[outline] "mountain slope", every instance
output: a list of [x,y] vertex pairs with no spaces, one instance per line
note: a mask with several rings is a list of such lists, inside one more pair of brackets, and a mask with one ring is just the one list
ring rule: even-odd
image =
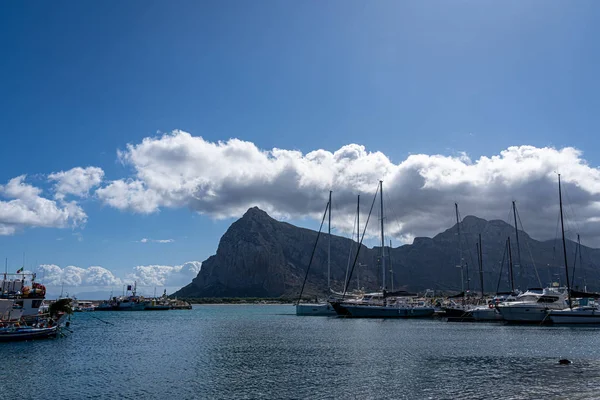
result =
[[[318,232],[275,220],[255,206],[246,212],[243,217],[233,223],[221,239],[216,253],[202,263],[202,268],[195,280],[174,294],[181,297],[265,297],[296,296],[299,292]],[[480,291],[476,244],[481,233],[484,270],[484,289],[488,292],[499,290],[509,290],[508,259],[505,252],[506,240],[510,235],[514,267],[515,286],[523,288],[548,284],[552,281],[564,280],[564,267],[560,242],[549,241],[545,242],[536,241],[523,232],[519,232],[520,264],[514,227],[501,220],[488,221],[468,215],[461,222],[461,245],[464,264],[464,287]],[[389,265],[391,260],[393,270],[393,284],[395,289],[421,290],[428,288],[459,291],[462,287],[459,265],[459,249],[456,225],[432,238],[416,238],[412,244],[392,249],[386,259],[387,288],[391,288]],[[357,287],[357,274],[360,286],[366,289],[378,289],[381,285],[380,247],[370,249],[363,245],[350,286]],[[331,235],[331,262],[332,288],[342,290],[349,259],[354,260],[357,243],[349,239]],[[306,294],[313,295],[327,290],[327,234],[321,234],[307,282]],[[600,250],[583,247],[584,269],[577,262],[575,285],[583,285],[584,275],[589,289],[598,287],[600,283],[595,273],[596,268],[592,262],[600,256]],[[573,265],[576,244],[568,241],[569,267]],[[501,265],[504,254],[505,262]]]

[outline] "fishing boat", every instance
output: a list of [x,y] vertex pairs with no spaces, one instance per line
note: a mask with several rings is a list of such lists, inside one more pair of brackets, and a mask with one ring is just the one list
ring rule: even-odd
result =
[[[143,311],[146,307],[148,303],[142,296],[137,296],[137,284],[135,281],[133,287],[131,285],[127,285],[127,289],[123,296],[117,296],[113,297],[107,301],[103,302],[94,310],[99,311]],[[127,294],[131,291],[131,295]]]
[[57,336],[59,327],[57,325],[49,327],[43,327],[21,326],[15,323],[8,326],[4,326],[4,328],[0,322],[0,342],[15,341],[23,341],[53,338]]
[[[8,300],[12,300],[12,309],[6,319],[17,319],[21,318],[27,320],[31,320],[37,318],[40,307],[45,297],[46,291],[45,286],[35,282],[35,274],[26,274],[22,273],[12,274],[5,273],[2,279],[0,279],[0,299]],[[31,284],[27,284],[28,279]]]
[[[4,298],[0,298],[0,342],[15,341],[23,341],[56,337],[60,332],[60,328],[67,325],[68,313],[62,308],[64,302],[60,302],[49,314],[38,314],[38,309],[37,302],[42,303],[45,290],[33,292],[26,287],[21,286],[20,290],[14,291],[3,291]],[[10,288],[18,288],[19,286],[15,279],[11,282],[4,279],[3,284],[3,288],[7,287],[6,283],[10,283]],[[65,299],[66,303],[70,305],[71,299]],[[37,286],[32,285],[35,289],[39,289],[41,285]],[[24,279],[16,279],[22,283]],[[34,295],[33,299],[28,297]],[[33,275],[31,279],[36,279]],[[34,299],[35,303],[30,301]]]
[[153,298],[146,303],[144,310],[147,311],[153,311],[170,310],[172,307],[166,294],[166,288],[163,294],[160,298],[156,298],[156,288],[154,298]]

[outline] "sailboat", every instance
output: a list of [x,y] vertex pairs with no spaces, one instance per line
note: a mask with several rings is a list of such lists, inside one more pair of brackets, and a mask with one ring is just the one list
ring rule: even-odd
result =
[[[597,295],[592,298],[587,297],[581,298],[575,303],[575,307],[571,307],[560,310],[552,310],[548,312],[548,317],[553,324],[600,324],[600,305],[597,301]],[[564,232],[564,226],[562,230],[563,240],[563,246],[567,279],[567,284],[569,288],[569,297],[571,295],[569,280]],[[563,222],[562,209],[562,199],[561,202],[561,227]],[[560,174],[559,176],[559,192],[560,190]],[[570,298],[569,299],[569,304],[573,305]],[[578,237],[578,245],[580,248],[580,242]]]
[[[336,314],[335,310],[329,302],[304,303],[300,303],[300,301],[304,287],[303,285],[296,307],[296,315],[301,316],[335,316]],[[329,200],[326,207],[326,212],[328,215],[328,289],[331,293],[331,203],[332,192],[330,190],[329,195]],[[310,262],[308,267],[304,282],[306,282],[306,277],[310,268]],[[318,241],[320,230],[316,240]],[[311,264],[312,262],[312,255],[311,257]],[[317,244],[315,243],[315,249]],[[313,256],[314,254],[314,248],[313,250]]]
[[381,212],[381,253],[382,275],[382,292],[367,294],[361,299],[342,301],[335,301],[331,303],[338,315],[347,317],[358,318],[397,318],[428,317],[433,315],[435,311],[433,307],[426,306],[423,302],[414,302],[412,294],[407,293],[387,292],[386,287],[385,245],[384,228],[383,197],[383,181],[379,181],[379,189]]
[[567,288],[546,288],[540,291],[530,289],[524,293],[518,296],[514,302],[504,303],[498,305],[498,309],[505,321],[527,323],[531,322],[541,323],[547,320],[548,316],[555,311],[567,308],[572,308],[565,239],[564,232],[564,226],[560,174],[558,175],[559,193],[560,219],[561,223],[564,261],[565,265]]

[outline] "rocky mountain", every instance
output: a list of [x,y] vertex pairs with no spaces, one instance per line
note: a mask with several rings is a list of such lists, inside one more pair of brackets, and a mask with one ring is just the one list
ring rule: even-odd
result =
[[[432,238],[417,237],[412,244],[386,250],[387,287],[396,289],[421,290],[428,288],[439,290],[461,290],[462,286],[479,291],[480,285],[476,247],[479,233],[482,237],[484,287],[486,292],[510,289],[506,241],[509,236],[511,243],[515,286],[522,288],[544,285],[557,281],[564,283],[564,265],[561,241],[536,241],[520,230],[518,249],[514,227],[501,220],[488,221],[468,215],[460,222],[461,236],[460,246],[465,266],[462,280],[459,266],[460,252],[456,225]],[[266,297],[297,296],[303,281],[317,235],[316,231],[302,228],[276,220],[254,206],[248,210],[241,219],[233,223],[220,240],[216,254],[204,261],[200,272],[191,283],[174,294],[180,297]],[[368,290],[381,288],[381,248],[362,246],[355,271],[350,282],[350,288],[359,286]],[[331,279],[334,290],[342,290],[349,261],[351,265],[356,253],[357,243],[347,238],[331,235]],[[305,289],[308,296],[323,293],[327,287],[327,273],[328,245],[327,234],[322,233],[317,246]],[[600,288],[595,260],[600,259],[600,250],[582,246],[583,268],[578,257],[575,272],[575,286],[587,284],[588,290]],[[569,266],[572,270],[577,244],[568,241],[567,246]],[[390,260],[393,273],[389,272]]]

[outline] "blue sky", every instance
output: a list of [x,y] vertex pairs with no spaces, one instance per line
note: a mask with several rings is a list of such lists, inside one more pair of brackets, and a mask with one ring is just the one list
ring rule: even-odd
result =
[[[77,167],[99,166],[104,172],[104,187],[112,180],[133,178],[135,163],[118,161],[117,151],[178,128],[211,143],[235,138],[255,144],[258,149],[298,150],[304,154],[319,149],[334,152],[348,144],[362,144],[368,152],[383,152],[394,165],[414,154],[456,156],[465,151],[472,160],[498,155],[510,146],[573,147],[583,151],[581,158],[594,168],[600,163],[598,144],[600,80],[596,78],[599,69],[600,6],[596,2],[510,1],[399,2],[395,1],[261,2],[221,1],[35,2],[5,2],[0,18],[0,108],[1,112],[0,185],[26,173],[28,183],[43,190],[44,197],[53,198],[48,174]],[[0,236],[0,256],[7,257],[13,270],[26,252],[27,264],[100,265],[122,275],[137,265],[179,265],[192,260],[202,261],[215,251],[219,238],[236,216],[234,211],[221,220],[188,206],[161,206],[157,212],[141,213],[109,206],[91,192],[76,202],[87,214],[86,225],[76,228],[25,227],[12,235]],[[292,212],[290,220],[313,227],[314,220]],[[142,238],[175,240],[171,243],[138,243]]]

